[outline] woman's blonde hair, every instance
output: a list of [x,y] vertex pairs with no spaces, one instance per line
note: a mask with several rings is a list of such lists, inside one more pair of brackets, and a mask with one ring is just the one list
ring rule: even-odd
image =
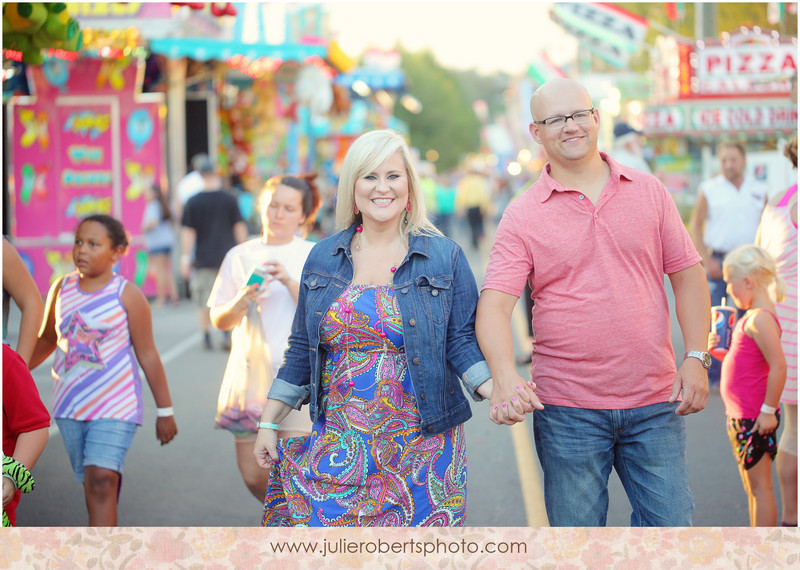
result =
[[745,245],[737,248],[727,254],[723,261],[723,269],[740,277],[750,277],[770,291],[776,301],[780,302],[784,300],[786,291],[786,283],[777,273],[776,263],[772,256],[763,248],[753,245]]
[[354,223],[359,217],[354,212],[355,199],[354,194],[356,181],[361,177],[375,171],[379,166],[396,152],[401,151],[405,164],[409,190],[410,209],[400,222],[399,231],[404,238],[411,234],[427,233],[441,235],[440,231],[428,219],[422,190],[409,148],[404,138],[393,130],[377,130],[363,134],[354,141],[347,152],[342,164],[337,193],[336,224],[339,229],[345,229]]

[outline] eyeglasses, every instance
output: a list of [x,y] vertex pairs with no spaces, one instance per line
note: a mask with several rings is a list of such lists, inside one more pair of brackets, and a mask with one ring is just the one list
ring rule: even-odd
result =
[[570,115],[565,116],[561,115],[549,117],[541,121],[532,121],[536,124],[542,124],[551,129],[558,129],[563,128],[566,124],[568,119],[572,119],[577,124],[583,124],[589,122],[593,115],[595,108],[588,109],[577,111]]

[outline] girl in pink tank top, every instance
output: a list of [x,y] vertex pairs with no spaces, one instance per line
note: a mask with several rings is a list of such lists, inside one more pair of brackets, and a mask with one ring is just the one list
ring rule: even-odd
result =
[[[780,341],[781,329],[776,318],[773,299],[783,300],[786,284],[777,274],[775,261],[764,249],[753,245],[745,245],[730,252],[723,261],[723,276],[727,284],[727,291],[738,307],[746,312],[735,326],[731,346],[722,363],[720,392],[726,409],[727,430],[748,499],[751,526],[777,526],[777,510],[772,485],[772,463],[777,452],[776,433],[780,419],[779,400],[786,378],[786,364]],[[709,349],[718,343],[719,335],[712,331],[709,335]]]

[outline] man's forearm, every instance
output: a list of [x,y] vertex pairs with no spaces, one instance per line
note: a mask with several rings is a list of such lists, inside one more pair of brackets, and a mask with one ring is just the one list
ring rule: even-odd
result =
[[675,296],[676,314],[683,338],[686,350],[694,350],[705,351],[707,346],[708,333],[710,329],[710,298],[705,273],[699,263],[669,276]]

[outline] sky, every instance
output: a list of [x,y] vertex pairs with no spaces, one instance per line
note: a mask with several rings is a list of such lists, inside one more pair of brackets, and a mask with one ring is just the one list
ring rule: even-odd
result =
[[392,49],[399,39],[405,49],[416,52],[429,46],[442,66],[458,69],[475,69],[483,73],[502,71],[512,74],[524,73],[530,63],[544,50],[556,64],[564,64],[574,57],[578,42],[549,19],[548,13],[551,3],[534,1],[520,2],[463,2],[447,1],[425,2],[412,1],[398,2],[336,2],[327,2],[330,28],[346,54],[357,57],[367,48]]

